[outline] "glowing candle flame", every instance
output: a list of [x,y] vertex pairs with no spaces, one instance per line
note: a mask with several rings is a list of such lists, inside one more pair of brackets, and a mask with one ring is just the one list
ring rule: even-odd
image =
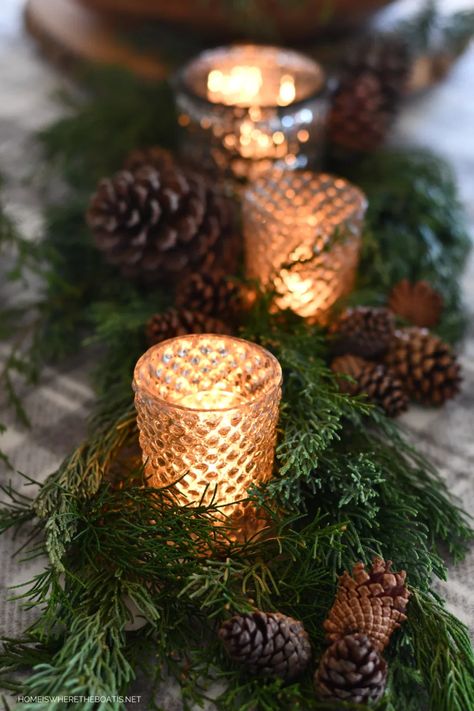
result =
[[209,72],[207,82],[207,87],[213,101],[218,101],[228,105],[247,105],[257,100],[263,84],[263,79],[261,71],[259,67],[235,65],[227,73],[219,70],[213,70]]
[[294,79],[291,75],[284,75],[281,77],[280,84],[278,101],[278,105],[282,106],[286,106],[290,104],[294,101],[296,94],[296,89]]

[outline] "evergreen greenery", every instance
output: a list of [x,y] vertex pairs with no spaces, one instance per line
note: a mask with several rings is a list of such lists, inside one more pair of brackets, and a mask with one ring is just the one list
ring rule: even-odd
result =
[[[33,250],[25,250],[22,236],[2,217],[1,246],[15,263],[10,279],[27,278],[32,269],[44,278],[44,291],[37,305],[29,350],[20,351],[22,362],[36,374],[40,363],[64,356],[80,343],[102,353],[96,376],[99,399],[86,441],[50,476],[32,502],[6,485],[3,490],[10,500],[0,512],[0,532],[23,526],[35,536],[30,555],[47,551],[50,566],[19,593],[26,604],[39,606],[39,620],[18,640],[6,640],[0,662],[3,684],[27,695],[115,695],[126,692],[141,667],[159,684],[160,674],[169,673],[180,682],[186,708],[211,696],[222,710],[333,709],[315,699],[310,672],[300,682],[287,686],[246,677],[225,658],[215,635],[217,625],[232,612],[254,609],[278,610],[302,620],[312,639],[316,660],[324,646],[322,624],[333,600],[338,573],[360,560],[368,562],[375,553],[394,560],[395,568],[406,568],[413,593],[407,624],[396,634],[387,652],[390,669],[389,691],[377,711],[419,710],[426,701],[432,711],[467,711],[474,694],[474,657],[465,627],[448,613],[431,590],[432,577],[446,578],[444,553],[459,561],[474,536],[470,526],[430,464],[410,447],[398,428],[367,402],[340,393],[328,366],[326,333],[288,314],[271,317],[263,294],[242,326],[242,335],[271,349],[281,362],[285,378],[274,479],[248,495],[267,509],[271,523],[269,535],[241,545],[232,541],[225,527],[214,527],[217,505],[178,507],[171,491],[143,486],[143,473],[136,464],[137,431],[130,385],[133,364],[144,349],[144,324],[153,313],[167,307],[170,299],[158,288],[150,290],[123,281],[95,249],[84,223],[85,206],[98,178],[117,169],[130,149],[158,142],[174,146],[177,136],[168,86],[148,86],[114,73],[91,80],[89,99],[69,103],[70,113],[41,136],[50,167],[67,182],[66,197],[48,207],[44,242]],[[343,171],[368,192],[370,206],[360,284],[352,299],[382,304],[391,285],[402,277],[427,278],[441,290],[448,306],[440,331],[456,338],[462,318],[458,281],[468,244],[451,176],[441,161],[425,153],[391,150]],[[124,631],[136,611],[147,620],[141,631]],[[26,681],[16,676],[27,667],[31,671]],[[44,711],[65,706],[33,704]],[[27,317],[34,305],[27,305],[20,316]],[[120,702],[102,707],[119,711]]]

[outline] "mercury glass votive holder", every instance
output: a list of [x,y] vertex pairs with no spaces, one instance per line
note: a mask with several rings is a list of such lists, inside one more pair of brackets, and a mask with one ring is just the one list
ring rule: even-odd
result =
[[338,299],[351,291],[354,285],[358,264],[364,215],[367,207],[366,198],[360,190],[346,180],[327,174],[317,174],[309,171],[291,172],[274,169],[253,182],[246,190],[243,203],[244,237],[247,275],[275,292],[275,305],[280,309],[290,309],[307,319],[324,323],[331,308]]
[[321,66],[309,57],[294,51],[277,47],[247,44],[218,48],[203,52],[179,73],[175,82],[179,122],[184,128],[183,152],[192,162],[240,179],[252,178],[277,163],[289,168],[303,168],[318,161],[322,153],[328,105],[325,74]]
[[260,346],[235,337],[214,335],[189,335],[170,339],[152,347],[140,358],[135,367],[133,387],[138,418],[139,435],[145,469],[150,485],[157,487],[171,487],[178,503],[185,505],[209,504],[213,502],[220,507],[217,518],[237,520],[246,514],[246,504],[235,503],[247,498],[249,485],[265,482],[272,474],[282,375],[280,366],[276,358]]

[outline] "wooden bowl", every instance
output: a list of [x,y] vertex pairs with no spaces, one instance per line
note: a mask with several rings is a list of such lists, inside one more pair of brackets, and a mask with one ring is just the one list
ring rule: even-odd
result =
[[[354,26],[364,21],[373,13],[394,0],[302,0],[292,3],[288,0],[288,7],[276,0],[254,0],[258,20],[253,24],[248,16],[231,10],[229,6],[229,0],[77,0],[83,4],[101,12],[116,16],[125,16],[136,19],[152,19],[179,24],[207,36],[214,35],[258,35],[267,37],[272,32],[282,39],[298,41],[313,36],[323,29],[340,30]],[[261,18],[269,18],[266,25]]]

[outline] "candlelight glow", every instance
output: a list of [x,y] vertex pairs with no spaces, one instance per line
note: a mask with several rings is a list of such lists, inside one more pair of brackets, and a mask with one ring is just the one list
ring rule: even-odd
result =
[[358,263],[362,222],[366,207],[365,197],[357,188],[346,181],[329,175],[307,172],[293,173],[274,170],[255,181],[246,191],[243,208],[247,275],[276,291],[275,304],[279,309],[291,309],[304,318],[324,322],[332,306],[339,298],[352,290]]
[[235,105],[246,106],[252,103],[257,99],[263,83],[262,71],[258,67],[250,66],[241,66],[237,65],[232,67],[228,72],[217,70],[211,70],[208,75],[207,84],[211,100],[229,105]]
[[260,346],[233,337],[212,335],[190,335],[171,339],[149,349],[138,361],[134,375],[135,400],[143,459],[150,484],[159,487],[171,485],[178,501],[183,505],[213,502],[226,507],[222,512],[223,520],[230,515],[235,520],[246,513],[246,506],[234,502],[244,499],[251,484],[266,481],[272,474],[276,430],[281,392],[281,370],[277,360]]
[[220,410],[228,409],[244,403],[244,399],[240,394],[218,389],[214,390],[192,393],[190,393],[179,400],[179,405],[193,409],[202,410],[207,410],[211,409]]
[[290,75],[283,75],[280,81],[280,86],[279,90],[278,103],[281,106],[286,106],[290,104],[295,100],[296,92],[295,83],[294,78]]
[[180,124],[186,127],[185,137],[189,143],[184,149],[197,165],[209,164],[240,178],[249,178],[262,173],[278,161],[284,161],[289,168],[305,166],[320,156],[325,134],[324,130],[328,105],[325,89],[325,75],[320,65],[310,58],[291,50],[270,46],[248,44],[217,48],[204,52],[183,69],[178,86],[177,100]]

